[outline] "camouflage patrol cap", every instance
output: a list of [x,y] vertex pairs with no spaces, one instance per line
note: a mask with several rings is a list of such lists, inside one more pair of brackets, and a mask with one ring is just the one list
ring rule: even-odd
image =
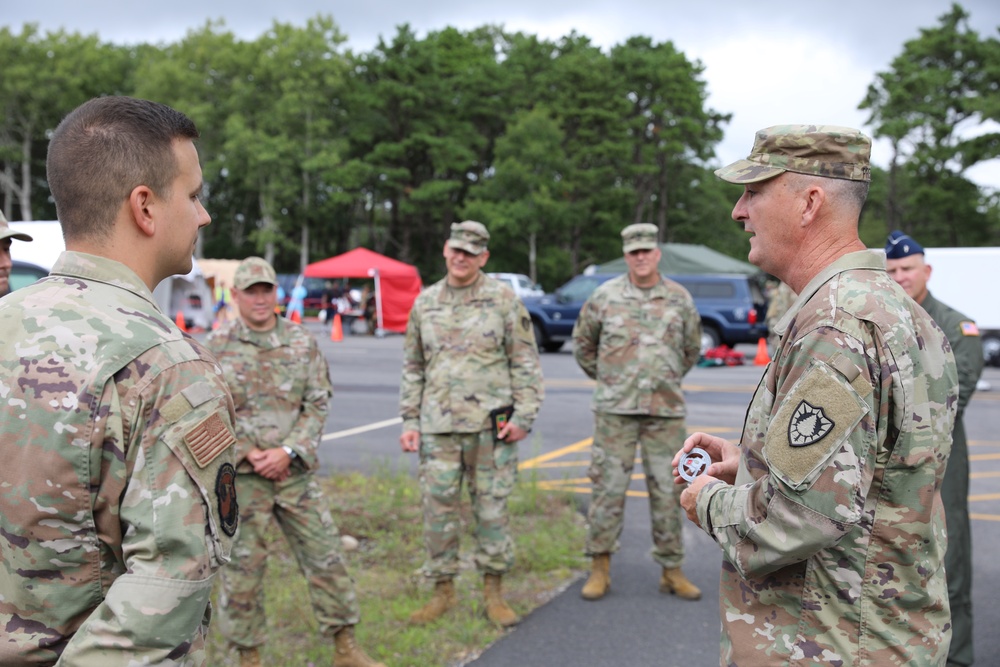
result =
[[490,235],[483,224],[475,221],[465,221],[460,223],[452,223],[451,228],[451,235],[447,242],[448,246],[454,248],[462,250],[477,256],[486,250]]
[[0,241],[8,238],[12,238],[24,241],[32,241],[33,239],[30,235],[10,229],[7,221],[2,212],[0,212]]
[[648,223],[638,223],[627,226],[621,233],[623,244],[623,251],[625,254],[638,250],[651,250],[658,247],[657,239],[658,229],[656,225]]
[[278,285],[275,271],[267,261],[259,257],[248,257],[239,264],[234,275],[234,286],[239,290],[245,290],[252,285],[259,283],[265,283],[273,285]]
[[751,183],[763,181],[777,176],[787,171],[823,177],[860,181],[870,181],[870,163],[871,139],[859,131],[851,128],[828,125],[779,125],[766,128],[757,132],[753,148],[748,158],[737,161],[714,172],[718,177],[731,183]]

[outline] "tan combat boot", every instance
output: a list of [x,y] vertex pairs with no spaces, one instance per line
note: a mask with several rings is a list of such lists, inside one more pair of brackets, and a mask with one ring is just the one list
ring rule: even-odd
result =
[[261,663],[258,649],[254,647],[255,648],[236,648],[239,656],[239,663],[240,667],[261,667]]
[[453,580],[449,579],[443,579],[436,582],[433,596],[428,603],[410,615],[409,623],[419,625],[429,623],[439,618],[446,612],[457,604],[457,600]]
[[592,556],[592,571],[581,592],[583,598],[589,600],[596,600],[602,598],[609,590],[611,581],[610,576],[610,554],[605,553]]
[[508,627],[517,624],[520,620],[516,614],[508,605],[502,596],[501,587],[502,575],[484,574],[484,595],[486,606],[486,615],[490,621],[501,627]]
[[701,591],[691,582],[686,577],[683,573],[680,568],[663,568],[659,589],[661,593],[672,593],[683,599],[690,600],[699,600],[701,597]]
[[371,658],[356,644],[353,626],[345,626],[335,634],[335,648],[334,667],[386,667],[383,663],[376,662]]

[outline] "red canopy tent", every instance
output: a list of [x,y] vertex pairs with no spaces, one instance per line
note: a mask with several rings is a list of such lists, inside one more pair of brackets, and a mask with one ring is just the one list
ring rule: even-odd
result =
[[416,267],[380,254],[365,248],[357,248],[346,253],[306,265],[304,272],[305,277],[326,278],[373,278],[375,283],[375,296],[380,330],[405,332],[410,311],[415,300],[422,288],[422,282]]

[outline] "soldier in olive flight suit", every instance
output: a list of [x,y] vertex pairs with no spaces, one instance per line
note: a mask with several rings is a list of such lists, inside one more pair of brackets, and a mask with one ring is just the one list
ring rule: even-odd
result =
[[461,488],[464,482],[468,486],[475,518],[476,564],[483,574],[487,618],[502,627],[518,623],[518,617],[502,598],[501,580],[513,564],[514,546],[508,527],[507,500],[516,482],[517,442],[527,437],[544,397],[540,364],[532,324],[523,304],[510,288],[480,271],[487,261],[489,234],[481,222],[467,221],[452,225],[450,238],[444,243],[447,277],[423,291],[413,305],[406,333],[399,406],[403,423],[400,441],[404,452],[419,452],[425,539],[429,555],[422,572],[436,582],[432,600],[411,615],[410,622],[420,625],[437,619],[457,603],[453,581],[458,571]]
[[959,377],[945,334],[886,272],[883,252],[867,250],[858,237],[858,222],[870,180],[870,139],[855,129],[834,126],[782,125],[758,131],[750,156],[716,172],[721,179],[745,186],[731,216],[751,234],[749,261],[788,284],[799,296],[775,328],[780,341],[749,406],[739,447],[709,434],[695,433],[685,442],[684,451],[701,446],[714,462],[683,491],[680,500],[689,517],[719,544],[724,557],[720,587],[722,630],[721,665],[941,665],[950,640],[950,619],[944,568],[945,513],[938,498],[950,447]]
[[952,637],[947,665],[966,667],[973,664],[972,619],[972,544],[968,510],[969,476],[968,448],[963,419],[964,411],[975,390],[984,365],[983,346],[976,323],[968,317],[936,299],[927,289],[932,267],[925,262],[923,247],[906,234],[895,230],[888,238],[885,248],[888,272],[900,285],[933,319],[942,329],[950,344],[957,363],[959,379],[958,411],[952,436],[952,448],[941,489],[945,510],[948,541],[945,562],[952,621]]

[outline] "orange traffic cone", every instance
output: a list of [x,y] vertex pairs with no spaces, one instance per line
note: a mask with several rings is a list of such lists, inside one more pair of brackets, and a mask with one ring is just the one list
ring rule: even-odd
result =
[[177,327],[183,332],[187,333],[188,331],[183,313],[182,311],[178,310],[176,315],[175,322]]
[[343,339],[342,325],[339,313],[335,314],[331,328],[331,333],[330,340],[334,342],[341,342]]
[[771,360],[768,352],[766,340],[764,337],[760,337],[758,343],[758,347],[754,362],[755,366],[766,366]]
[[302,320],[298,310],[292,310],[290,320],[295,323],[301,324]]

